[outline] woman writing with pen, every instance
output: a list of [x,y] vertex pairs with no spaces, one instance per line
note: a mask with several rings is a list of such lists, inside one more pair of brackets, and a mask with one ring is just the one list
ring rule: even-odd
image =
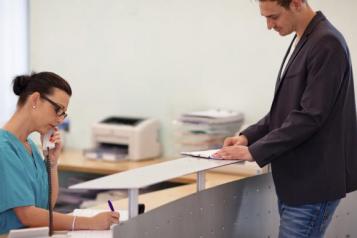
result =
[[[49,159],[52,172],[51,177],[52,192],[51,199],[53,206],[57,200],[58,190],[58,181],[57,164],[62,145],[60,134],[56,128],[64,119],[72,92],[68,83],[62,77],[50,72],[42,72],[34,74],[15,77],[13,81],[13,92],[19,96],[16,111],[0,131],[0,230],[0,234],[8,233],[12,229],[17,229],[27,227],[35,227],[48,226],[49,217],[48,208],[48,180],[44,161],[33,141],[28,136],[33,132],[39,132],[42,136],[50,130],[54,131],[49,141],[55,144],[55,148],[49,151]],[[79,217],[53,212],[53,226],[55,230],[109,229],[111,224],[119,223],[119,212],[107,211],[92,217]]]

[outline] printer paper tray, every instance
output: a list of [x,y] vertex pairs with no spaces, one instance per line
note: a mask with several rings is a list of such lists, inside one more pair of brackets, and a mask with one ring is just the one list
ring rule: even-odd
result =
[[128,149],[122,146],[110,145],[107,144],[99,146],[98,148],[84,149],[83,153],[85,157],[89,159],[100,160],[114,161],[126,159],[128,158]]

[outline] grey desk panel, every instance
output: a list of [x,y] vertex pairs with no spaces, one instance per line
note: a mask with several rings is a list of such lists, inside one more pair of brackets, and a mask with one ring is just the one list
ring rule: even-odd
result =
[[[277,209],[277,202],[273,182],[270,174],[265,174],[229,183],[202,191],[168,204],[136,217],[115,227],[114,232],[114,238],[197,238],[229,238],[237,237],[248,238],[277,237],[278,233],[279,217]],[[357,219],[356,211],[353,209],[357,203],[357,193],[351,193],[348,197],[341,202],[326,235],[327,238],[342,237],[357,237],[357,226],[353,224]]]
[[335,213],[332,221],[326,233],[326,238],[353,238],[357,237],[357,191],[348,194],[346,198],[342,199]]
[[234,234],[239,234],[239,237],[262,237],[262,234],[268,234],[263,237],[276,237],[277,229],[270,229],[277,226],[278,222],[278,216],[276,208],[276,201],[274,188],[271,184],[271,175],[263,175],[229,183],[199,192],[153,210],[147,213],[134,218],[114,228],[114,237],[162,238],[167,237],[173,237],[187,238],[198,237],[206,238],[221,237],[238,237]]

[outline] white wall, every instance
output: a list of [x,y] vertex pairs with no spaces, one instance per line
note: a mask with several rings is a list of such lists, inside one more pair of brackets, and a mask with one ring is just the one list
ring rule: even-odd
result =
[[[166,152],[170,154],[172,138],[171,121],[181,113],[193,110],[201,110],[215,107],[239,110],[245,113],[247,123],[253,123],[266,113],[269,109],[273,94],[276,76],[283,56],[292,36],[282,38],[275,33],[266,31],[265,19],[260,16],[257,2],[253,0],[153,0],[31,0],[31,69],[36,71],[51,70],[65,77],[72,85],[74,93],[70,107],[71,131],[66,144],[72,147],[82,148],[90,146],[90,125],[108,115],[119,115],[152,117],[159,118],[162,123]],[[330,0],[310,0],[311,5],[322,10],[328,17],[345,35],[349,43],[353,59],[357,57],[357,46],[353,38],[357,38],[357,32],[353,24],[356,20],[357,1],[342,0],[338,2]]]

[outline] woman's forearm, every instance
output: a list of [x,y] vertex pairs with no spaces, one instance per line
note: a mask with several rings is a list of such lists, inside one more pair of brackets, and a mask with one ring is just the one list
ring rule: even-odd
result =
[[[14,208],[14,210],[21,223],[27,227],[35,227],[48,226],[49,220],[49,215],[48,210],[31,206],[21,207]],[[76,217],[75,224],[73,224],[74,216],[53,212],[53,226],[55,230],[72,230],[72,224],[75,230],[90,229],[94,229],[92,223],[92,219],[89,217]]]

